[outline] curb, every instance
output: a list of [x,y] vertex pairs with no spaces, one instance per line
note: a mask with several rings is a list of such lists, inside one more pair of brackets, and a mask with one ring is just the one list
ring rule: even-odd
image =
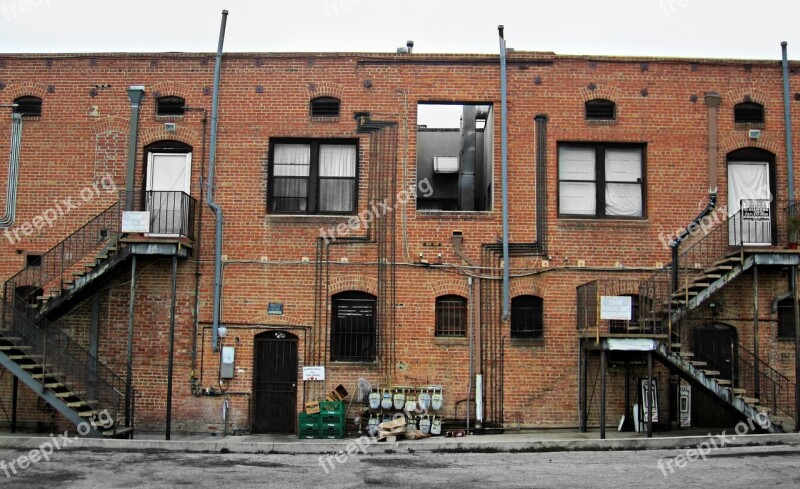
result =
[[[604,440],[596,439],[500,441],[487,440],[485,436],[474,436],[462,441],[403,441],[391,443],[382,442],[377,443],[368,437],[331,441],[268,442],[228,441],[104,440],[84,438],[71,439],[69,446],[64,446],[62,450],[96,450],[146,452],[226,453],[272,454],[326,454],[356,451],[375,454],[387,453],[448,452],[478,453],[495,452],[525,453],[571,451],[627,451],[695,448],[702,443],[709,441],[709,436],[610,439]],[[781,445],[800,445],[800,434],[733,435],[727,435],[724,447],[743,447]],[[30,450],[50,441],[50,437],[0,437],[0,449],[11,449]],[[719,440],[719,436],[713,436],[714,440]]]

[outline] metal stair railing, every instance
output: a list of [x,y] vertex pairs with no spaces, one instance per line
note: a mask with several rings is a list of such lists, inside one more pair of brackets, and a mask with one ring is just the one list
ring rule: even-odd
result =
[[[107,410],[110,417],[114,422],[114,432],[116,432],[120,420],[124,418],[126,403],[126,382],[106,365],[81,346],[61,329],[50,324],[47,319],[42,317],[36,322],[30,320],[32,307],[20,297],[15,297],[14,303],[3,303],[2,326],[5,336],[17,346],[29,346],[28,355],[42,366],[42,372],[52,375],[73,392],[77,394],[95,410]],[[130,419],[123,419],[126,426],[133,425],[132,415]],[[43,391],[47,379],[41,378]],[[43,329],[42,323],[47,324]]]
[[43,293],[43,290],[49,283],[63,290],[65,283],[65,275],[81,260],[100,248],[112,239],[118,236],[121,228],[121,215],[124,203],[118,200],[66,238],[44,253],[36,263],[27,266],[5,282],[3,294],[6,302],[10,301],[14,296],[25,301],[31,301],[31,297],[35,298],[34,294]]

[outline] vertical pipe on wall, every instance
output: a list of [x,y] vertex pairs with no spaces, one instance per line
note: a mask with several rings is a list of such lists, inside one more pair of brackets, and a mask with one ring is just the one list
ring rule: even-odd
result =
[[17,421],[18,390],[18,382],[19,380],[17,376],[13,376],[12,385],[12,404],[11,423],[10,428],[12,433],[16,433]]
[[0,228],[7,228],[12,226],[15,221],[16,206],[18,183],[22,130],[22,114],[16,113],[12,113],[12,120],[11,142],[9,156],[8,177],[7,189],[5,201],[5,210],[4,214],[0,219]]
[[788,174],[788,199],[790,205],[794,199],[794,177],[793,154],[793,140],[790,103],[790,92],[788,53],[788,42],[781,42],[782,50],[782,63],[783,81],[785,130]]
[[213,329],[212,340],[212,347],[214,351],[219,351],[219,338],[218,331],[220,319],[222,263],[222,235],[223,217],[221,208],[215,199],[215,176],[218,122],[219,91],[221,70],[222,54],[228,11],[223,10],[217,51],[216,55],[213,87],[209,166],[209,173],[207,181],[207,203],[214,213],[216,222],[215,235],[213,313],[212,322]]
[[508,320],[510,313],[510,297],[509,284],[510,280],[509,245],[509,214],[508,191],[508,152],[507,143],[508,123],[507,96],[506,43],[504,37],[504,25],[498,25],[500,50],[501,80],[501,102],[502,110],[501,133],[501,156],[502,190],[503,252],[503,267],[502,316],[504,321]]
[[139,85],[137,86],[130,86],[127,91],[130,103],[130,126],[128,156],[128,164],[126,180],[126,197],[125,210],[132,211],[134,207],[135,174],[138,139],[138,132],[140,109],[140,105],[144,95],[144,86]]
[[757,265],[753,265],[753,287],[752,291],[753,297],[753,312],[754,316],[753,321],[754,339],[753,350],[755,358],[754,365],[754,386],[755,398],[760,398],[760,386],[759,363],[759,320],[758,316],[759,312],[758,301],[758,269]]
[[175,321],[177,286],[177,256],[173,256],[172,263],[172,287],[171,296],[170,319],[168,358],[167,388],[166,411],[166,440],[170,440],[171,434],[172,402],[172,393],[174,357]]
[[600,353],[601,385],[601,395],[600,418],[600,439],[606,439],[606,398],[607,390],[606,386],[607,378],[606,380],[607,372],[607,357],[606,350],[602,349]]

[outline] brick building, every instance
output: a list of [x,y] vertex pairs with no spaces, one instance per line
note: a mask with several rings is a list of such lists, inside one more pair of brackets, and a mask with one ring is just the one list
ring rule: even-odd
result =
[[[13,155],[0,180],[8,183],[6,226],[0,252],[0,273],[6,282],[0,424],[9,426],[14,396],[18,426],[74,423],[102,409],[112,409],[121,428],[134,417],[136,429],[196,432],[293,432],[301,406],[342,383],[354,397],[360,377],[380,389],[409,389],[409,395],[443,392],[443,407],[435,413],[447,423],[477,417],[485,427],[614,427],[624,413],[630,419],[650,362],[657,389],[657,427],[677,427],[681,418],[679,385],[691,385],[693,425],[730,422],[770,409],[773,429],[792,429],[794,414],[794,324],[790,272],[798,265],[789,191],[782,66],[776,61],[563,56],[541,52],[511,52],[507,59],[508,262],[503,260],[501,69],[497,55],[231,53],[222,62],[213,196],[223,216],[218,303],[215,309],[215,214],[207,205],[214,57],[208,54],[104,54],[0,55],[0,135],[0,153]],[[800,126],[798,65],[791,64],[789,76],[795,147]],[[302,380],[302,368],[324,365],[326,381]],[[601,304],[603,296],[619,297],[616,321]],[[508,264],[509,317],[504,319],[503,266]],[[438,127],[423,120],[422,114],[448,114],[452,118]],[[221,350],[233,346],[233,368],[221,368]],[[689,227],[676,260],[668,244]],[[133,147],[133,192],[124,193]]]

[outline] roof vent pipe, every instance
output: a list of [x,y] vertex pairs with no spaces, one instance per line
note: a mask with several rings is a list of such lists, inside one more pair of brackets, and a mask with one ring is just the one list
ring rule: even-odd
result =
[[414,41],[412,40],[408,40],[406,44],[407,48],[407,52],[408,54],[412,54],[413,49],[414,45]]
[[793,141],[791,119],[790,99],[789,68],[787,48],[789,44],[785,41],[781,43],[782,49],[783,89],[784,87],[784,105],[785,127],[788,174],[788,196],[789,206],[793,203],[795,198],[794,193],[794,176],[793,153]]
[[502,182],[502,232],[503,260],[502,317],[504,321],[510,317],[510,292],[509,288],[510,276],[509,271],[510,267],[509,258],[509,215],[508,192],[508,159],[507,136],[508,131],[507,112],[506,50],[506,42],[504,38],[504,25],[498,25],[499,37],[501,79],[501,92],[502,120],[501,128]]
[[208,206],[214,212],[216,224],[215,233],[214,278],[213,311],[212,323],[213,327],[212,346],[213,351],[219,351],[219,329],[221,294],[222,257],[223,219],[222,209],[216,201],[214,196],[215,184],[215,175],[216,153],[218,126],[218,114],[220,81],[222,54],[228,11],[223,10],[217,51],[216,55],[213,85],[211,128],[209,160],[209,171],[206,188],[206,194]]

